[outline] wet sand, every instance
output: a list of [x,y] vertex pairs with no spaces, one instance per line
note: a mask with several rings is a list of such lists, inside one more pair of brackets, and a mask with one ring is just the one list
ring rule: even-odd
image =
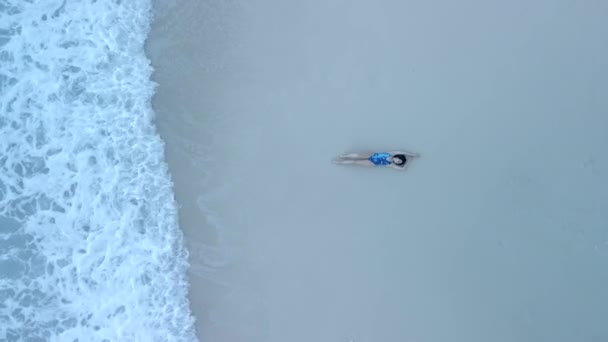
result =
[[[180,221],[191,255],[191,303],[201,341],[370,341],[583,341],[608,338],[603,319],[608,313],[608,238],[606,232],[608,193],[608,164],[603,151],[608,144],[608,77],[605,15],[608,9],[605,4],[558,1],[490,3],[479,1],[449,2],[347,1],[180,1],[170,5],[156,2],[157,18],[147,47],[159,86],[154,101],[180,208]],[[407,148],[423,155],[404,173],[388,170],[337,167],[329,162],[334,155],[348,151]]]

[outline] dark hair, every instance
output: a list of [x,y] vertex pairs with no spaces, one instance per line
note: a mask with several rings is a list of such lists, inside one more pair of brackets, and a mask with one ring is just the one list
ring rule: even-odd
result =
[[402,166],[404,166],[406,164],[407,160],[406,156],[403,154],[395,154],[397,155],[393,155],[392,158],[396,158],[400,160],[400,163],[395,163],[395,165]]

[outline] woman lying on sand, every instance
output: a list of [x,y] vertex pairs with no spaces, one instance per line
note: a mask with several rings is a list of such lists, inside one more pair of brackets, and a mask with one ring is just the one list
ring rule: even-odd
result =
[[396,169],[403,170],[410,164],[412,159],[420,157],[420,154],[403,151],[393,151],[391,152],[384,152],[378,153],[372,152],[350,153],[341,155],[332,160],[336,164],[350,165],[349,164],[365,166],[388,166]]

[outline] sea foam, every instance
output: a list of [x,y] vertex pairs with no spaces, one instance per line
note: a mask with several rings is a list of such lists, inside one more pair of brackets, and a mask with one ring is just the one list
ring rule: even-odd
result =
[[0,341],[187,341],[196,340],[187,297],[187,255],[177,223],[177,210],[163,153],[163,144],[153,125],[154,114],[149,103],[155,88],[150,79],[152,70],[143,48],[151,20],[151,0],[28,1],[2,0],[0,4]]

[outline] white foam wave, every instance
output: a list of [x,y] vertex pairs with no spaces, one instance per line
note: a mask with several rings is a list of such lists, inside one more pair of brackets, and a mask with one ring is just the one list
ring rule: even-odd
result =
[[195,341],[193,319],[188,308],[186,279],[187,257],[177,223],[177,214],[167,167],[163,159],[163,145],[155,130],[150,100],[154,90],[150,77],[152,69],[142,49],[150,24],[150,0],[108,1],[0,1],[0,207],[0,285],[0,340],[103,341]]

